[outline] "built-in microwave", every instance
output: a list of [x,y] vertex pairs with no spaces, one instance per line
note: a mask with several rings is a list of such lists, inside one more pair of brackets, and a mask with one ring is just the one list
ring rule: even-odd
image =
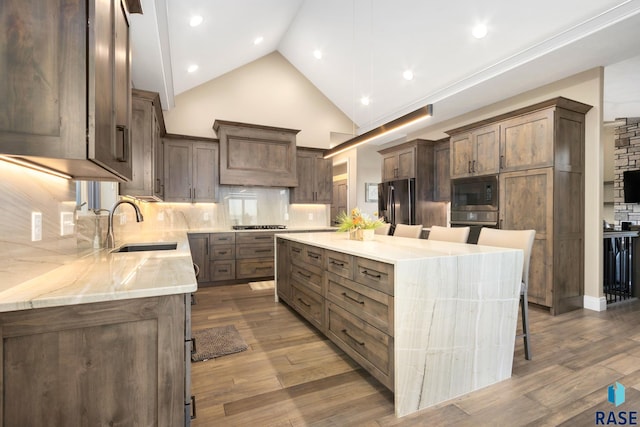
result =
[[451,181],[451,223],[459,225],[470,225],[475,224],[487,226],[498,226],[498,179],[497,175],[487,175],[489,176],[472,177],[455,179]]

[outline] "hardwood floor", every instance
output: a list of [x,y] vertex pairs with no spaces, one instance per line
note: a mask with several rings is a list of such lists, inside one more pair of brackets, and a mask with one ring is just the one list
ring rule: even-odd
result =
[[[192,392],[197,398],[197,418],[192,422],[194,427],[225,426],[456,426],[594,426],[596,411],[640,411],[640,301],[624,303],[600,313],[587,310],[580,310],[553,317],[545,311],[530,307],[533,360],[524,360],[522,339],[515,341],[513,378],[403,418],[395,418],[393,410],[393,395],[305,321],[284,304],[274,302],[272,290],[251,290],[248,284],[198,289],[196,305],[192,307],[194,330],[230,324],[234,324],[249,346],[248,351],[192,364]],[[626,386],[626,402],[617,407],[607,402],[607,387],[616,381]]]

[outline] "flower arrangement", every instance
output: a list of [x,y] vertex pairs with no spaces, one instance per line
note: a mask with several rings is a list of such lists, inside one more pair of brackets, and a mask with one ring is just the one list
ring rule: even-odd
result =
[[337,217],[339,224],[338,231],[343,232],[359,230],[373,230],[385,224],[383,218],[372,219],[367,215],[362,213],[358,207],[352,209],[350,215],[343,211]]

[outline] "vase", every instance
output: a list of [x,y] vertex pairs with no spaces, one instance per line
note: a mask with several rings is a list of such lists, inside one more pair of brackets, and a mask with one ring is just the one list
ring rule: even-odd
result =
[[370,241],[374,239],[374,234],[375,234],[373,229],[354,229],[356,230],[351,230],[349,233],[349,239],[352,240],[366,241]]

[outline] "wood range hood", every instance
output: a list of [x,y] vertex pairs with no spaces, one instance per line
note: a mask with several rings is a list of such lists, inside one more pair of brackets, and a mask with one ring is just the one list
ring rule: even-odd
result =
[[217,135],[220,145],[220,184],[227,185],[282,187],[294,187],[298,186],[296,170],[296,136],[299,130],[219,120],[215,120],[213,128]]

